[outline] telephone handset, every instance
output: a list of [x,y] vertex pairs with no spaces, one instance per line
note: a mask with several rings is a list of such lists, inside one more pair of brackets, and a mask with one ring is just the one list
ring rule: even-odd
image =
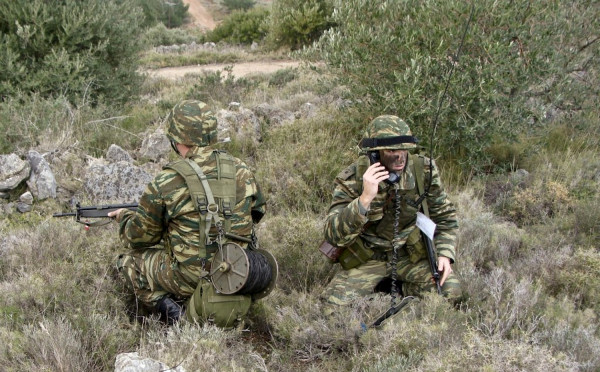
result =
[[[381,162],[380,155],[379,151],[368,151],[367,154],[369,158],[370,162],[371,165],[378,162]],[[389,174],[389,178],[384,181],[388,183],[393,184],[399,182],[400,177],[394,172],[390,171]]]

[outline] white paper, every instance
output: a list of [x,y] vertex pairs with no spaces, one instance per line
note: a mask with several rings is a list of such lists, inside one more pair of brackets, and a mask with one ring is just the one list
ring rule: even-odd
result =
[[417,212],[417,217],[416,226],[428,237],[433,241],[436,224],[428,217],[422,213],[421,212]]

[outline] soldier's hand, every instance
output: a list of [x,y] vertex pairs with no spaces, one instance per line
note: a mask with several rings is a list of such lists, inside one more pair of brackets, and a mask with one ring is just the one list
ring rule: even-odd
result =
[[451,263],[450,259],[446,257],[442,256],[438,257],[438,270],[441,274],[440,282],[440,286],[442,286],[449,275],[452,271]]
[[370,204],[377,194],[378,192],[378,187],[379,183],[389,178],[389,173],[386,169],[382,164],[378,162],[373,164],[367,169],[363,175],[363,191],[359,199],[361,205],[367,209],[369,208]]
[[120,212],[126,209],[122,208],[121,208],[114,211],[109,212],[107,215],[109,218],[116,218],[114,219],[118,222],[120,222]]

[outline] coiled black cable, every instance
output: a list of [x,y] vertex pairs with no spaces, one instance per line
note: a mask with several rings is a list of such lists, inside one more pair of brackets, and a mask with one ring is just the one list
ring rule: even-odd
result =
[[243,294],[255,294],[264,291],[270,283],[273,277],[273,270],[267,258],[261,253],[256,251],[246,250],[249,263],[249,270],[247,280],[244,286],[236,293]]

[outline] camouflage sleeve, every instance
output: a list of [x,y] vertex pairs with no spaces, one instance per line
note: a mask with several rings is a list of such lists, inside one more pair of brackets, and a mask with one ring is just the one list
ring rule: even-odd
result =
[[[455,259],[455,248],[458,223],[455,208],[453,204],[448,198],[441,181],[435,162],[432,162],[433,166],[431,187],[428,194],[427,199],[430,214],[430,218],[437,224],[434,241],[438,255],[448,257],[453,263]],[[426,157],[425,168],[425,183],[429,182],[430,174],[430,166],[431,162]]]
[[237,203],[233,211],[231,230],[233,234],[249,237],[251,235],[253,223],[258,223],[266,212],[266,200],[254,175],[251,171],[243,162],[239,161],[237,165],[236,177],[237,181],[236,192],[236,197]]
[[136,211],[126,210],[121,217],[119,232],[122,241],[132,248],[141,248],[153,246],[160,242],[163,234],[163,220],[165,213],[165,204],[161,195],[159,187],[160,181],[164,174],[159,174],[153,181],[149,183],[142,195]]
[[350,245],[360,234],[364,225],[367,221],[367,217],[361,214],[358,199],[359,195],[357,186],[353,176],[352,165],[337,176],[335,183],[335,188],[333,194],[333,198],[325,223],[324,231],[325,239],[331,244],[342,247]]

